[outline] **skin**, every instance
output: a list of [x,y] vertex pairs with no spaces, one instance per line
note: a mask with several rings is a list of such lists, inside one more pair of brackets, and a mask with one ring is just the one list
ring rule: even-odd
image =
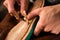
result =
[[[32,11],[28,14],[27,18],[30,20],[30,19],[35,17],[38,16],[40,17],[35,29],[34,33],[36,36],[40,34],[39,33],[43,30],[42,29],[46,32],[50,32],[55,34],[59,34],[60,32],[60,4],[56,4],[58,5],[51,6],[47,6],[42,8],[38,8]],[[14,6],[13,6],[15,2],[15,0],[5,0],[4,4],[7,8],[11,16],[12,15],[13,15],[17,18],[15,19],[19,19],[19,18],[18,14],[15,13],[18,13],[14,10]],[[25,9],[26,11],[25,5],[26,7],[27,3],[25,0],[17,0],[18,4],[21,5],[21,9],[20,9],[23,16],[24,14]]]
[[17,1],[18,5],[22,6],[21,7],[20,10],[22,11],[20,11],[23,16],[25,15],[24,12],[25,10],[26,12],[26,8],[27,10],[29,0],[9,0],[5,0],[3,4],[5,5],[8,10],[8,12],[9,12],[11,16],[13,16],[18,20],[19,20],[19,16],[17,12],[15,11],[14,7],[15,1]]
[[60,4],[56,4],[58,5],[51,6],[47,6],[42,8],[38,8],[32,11],[28,14],[28,18],[29,20],[37,16],[39,16],[39,20],[36,26],[34,33],[37,37],[39,34],[42,30],[42,29],[46,32],[50,32],[55,34],[59,34],[60,32]]

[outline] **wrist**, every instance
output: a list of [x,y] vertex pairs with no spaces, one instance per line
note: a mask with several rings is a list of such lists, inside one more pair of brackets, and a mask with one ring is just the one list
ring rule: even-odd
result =
[[53,6],[55,9],[60,11],[60,4],[55,5]]

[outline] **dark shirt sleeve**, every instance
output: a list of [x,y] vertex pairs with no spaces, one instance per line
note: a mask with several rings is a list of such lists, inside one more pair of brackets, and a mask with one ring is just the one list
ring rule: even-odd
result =
[[60,4],[60,0],[45,0],[45,4],[47,5],[51,5]]
[[57,3],[59,3],[60,1],[60,0],[46,0],[52,4]]

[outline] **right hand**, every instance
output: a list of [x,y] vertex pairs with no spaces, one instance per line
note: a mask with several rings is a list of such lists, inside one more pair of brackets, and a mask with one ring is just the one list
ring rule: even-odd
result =
[[46,32],[50,32],[55,34],[59,34],[60,32],[60,4],[52,6],[47,6],[42,8],[38,8],[30,12],[27,17],[29,20],[37,16],[39,16],[39,19],[35,29],[34,32],[34,33],[37,37],[41,31],[44,30]]
[[24,10],[25,12],[28,6],[28,2],[30,1],[26,0],[5,0],[3,4],[5,5],[8,10],[8,12],[9,12],[11,16],[13,16],[18,20],[19,20],[19,16],[15,10],[14,7],[15,1],[19,2],[17,3],[21,6],[20,10],[22,11],[20,11],[23,16],[25,15],[23,12]]

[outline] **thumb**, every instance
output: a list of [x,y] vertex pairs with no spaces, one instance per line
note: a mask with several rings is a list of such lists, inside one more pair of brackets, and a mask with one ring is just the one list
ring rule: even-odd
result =
[[34,31],[34,35],[38,36],[42,29],[43,29],[44,25],[44,19],[40,18],[38,22]]
[[38,15],[39,15],[40,11],[40,8],[36,9],[32,11],[28,14],[27,18],[30,19]]

